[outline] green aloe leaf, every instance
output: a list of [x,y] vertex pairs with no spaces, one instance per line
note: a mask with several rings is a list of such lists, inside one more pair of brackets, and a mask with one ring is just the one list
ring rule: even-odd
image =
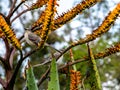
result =
[[37,83],[36,85],[35,77],[33,72],[33,68],[29,65],[29,66],[26,70],[27,83],[27,86],[28,90],[38,90]]
[[51,63],[50,77],[50,81],[48,85],[48,90],[60,90],[59,81],[58,75],[58,71],[56,61],[53,57],[53,59]]
[[89,46],[88,44],[88,50],[90,58],[89,67],[90,77],[89,75],[89,80],[88,80],[90,84],[91,88],[90,90],[102,90],[100,77],[99,74],[97,67],[96,62],[94,58],[94,56],[90,47]]

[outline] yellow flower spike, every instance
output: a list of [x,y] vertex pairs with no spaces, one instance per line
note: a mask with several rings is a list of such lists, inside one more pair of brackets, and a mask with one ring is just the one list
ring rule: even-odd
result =
[[87,35],[85,39],[80,39],[79,41],[72,43],[71,47],[72,46],[75,46],[81,44],[91,41],[102,35],[102,34],[108,32],[106,31],[110,31],[109,30],[114,23],[118,16],[119,16],[120,10],[120,3],[118,4],[117,5],[113,10],[113,11],[110,12],[101,25],[96,29],[92,32],[92,34]]
[[11,44],[17,48],[17,49],[21,50],[22,48],[19,41],[16,37],[15,34],[7,23],[3,17],[3,16],[0,15],[0,28],[2,31],[2,32],[7,38],[10,42],[11,43],[13,43]]
[[108,31],[111,26],[117,18],[118,14],[119,16],[120,10],[120,3],[119,3],[114,10],[110,12],[101,25],[102,26],[98,26],[100,27],[96,30],[92,32],[95,33],[99,33],[99,31],[105,32]]
[[0,30],[0,37],[1,39],[4,35],[4,32],[3,34],[1,27]]
[[38,19],[34,24],[33,22],[32,28],[34,28],[43,24],[45,17],[45,12],[43,11]]
[[54,25],[54,16],[55,12],[54,14],[55,11],[53,11],[57,9],[55,9],[56,7],[55,8],[56,2],[56,0],[49,0],[48,5],[45,11],[45,19],[43,25],[41,35],[41,40],[42,38],[43,42],[41,42],[42,47],[43,46],[48,37],[48,33],[49,34],[51,30],[53,25]]
[[60,27],[66,23],[67,22],[73,19],[76,15],[80,13],[87,8],[88,8],[94,5],[101,0],[85,0],[83,1],[79,4],[78,4],[73,8],[67,12],[66,12],[59,16],[55,19],[55,26],[54,26],[56,29],[53,29],[53,31]]
[[[105,49],[105,51],[102,51],[96,54],[94,54],[94,58],[97,59],[104,58],[113,54],[120,52],[120,42],[118,43],[117,43],[113,46],[112,46],[109,48]],[[89,57],[87,56],[84,57],[85,60],[89,60]]]
[[37,0],[37,2],[31,6],[32,9],[36,9],[41,7],[46,4],[49,0]]
[[109,48],[107,48],[105,52],[101,52],[95,55],[95,57],[96,59],[101,58],[103,58],[112,54],[114,54],[118,52],[120,52],[120,42],[118,43],[113,46]]

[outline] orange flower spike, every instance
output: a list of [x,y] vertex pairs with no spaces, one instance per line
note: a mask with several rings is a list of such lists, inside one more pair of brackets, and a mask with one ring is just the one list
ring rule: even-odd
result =
[[0,37],[1,39],[3,35],[4,37],[4,32],[3,34],[1,27],[0,29]]
[[79,41],[72,43],[71,47],[72,46],[74,46],[82,44],[93,40],[102,35],[102,34],[108,32],[106,31],[110,31],[109,30],[114,23],[118,16],[119,16],[120,10],[120,3],[116,4],[118,5],[113,9],[113,12],[112,10],[104,20],[102,24],[96,29],[92,32],[92,34],[87,35],[86,38],[82,39],[79,40]]
[[[106,49],[105,52],[100,52],[94,55],[94,58],[97,59],[103,58],[109,56],[118,52],[120,52],[120,42],[111,47]],[[84,57],[85,60],[89,60],[89,57]]]
[[115,7],[117,8],[113,9],[114,10],[110,12],[101,25],[102,26],[98,26],[100,27],[92,33],[102,33],[100,32],[104,33],[102,32],[107,32],[111,26],[117,18],[120,12],[120,3]]
[[[83,1],[79,4],[78,4],[73,8],[67,12],[66,12],[59,16],[55,19],[55,27],[56,29],[60,27],[66,23],[67,22],[74,18],[76,15],[80,13],[87,8],[91,7],[92,6],[101,0],[86,0],[84,1]],[[55,29],[54,28],[54,30],[55,30]]]
[[48,5],[45,12],[45,18],[42,29],[41,36],[42,41],[43,40],[42,44],[44,44],[44,43],[47,39],[48,38],[48,34],[49,34],[51,30],[53,25],[54,25],[54,10],[56,10],[55,7],[56,9],[55,4],[56,6],[56,0],[49,0]]
[[38,19],[34,24],[33,22],[32,28],[34,28],[43,24],[45,17],[45,12],[43,11]]
[[[32,25],[32,29],[34,29],[35,27],[40,27],[43,23],[45,18],[45,12],[47,10],[44,11],[41,14],[38,20]],[[40,30],[35,31],[36,34],[38,35],[42,34],[40,32],[41,32],[41,29]],[[56,7],[54,7],[52,11],[54,11],[54,13],[57,13]],[[56,6],[59,6],[59,4],[56,1],[54,2],[54,6],[56,5]],[[55,29],[55,27],[54,27],[54,22],[53,22],[53,25],[51,25],[51,28]],[[54,15],[53,15],[53,18],[54,18]],[[52,23],[51,23],[52,24]]]
[[[43,24],[45,17],[45,12],[43,11],[40,16],[38,20],[32,25],[32,29],[33,28],[37,27]],[[57,13],[57,11],[55,7],[53,11]],[[58,6],[59,6],[59,4],[55,2],[55,5]]]
[[0,27],[2,31],[3,34],[4,32],[4,34],[7,38],[13,45],[14,46],[18,49],[21,50],[22,48],[19,41],[16,37],[15,34],[7,23],[3,17],[3,16],[0,15]]
[[[109,48],[107,48],[105,54],[104,52],[102,57],[105,58],[103,57],[108,56],[117,52],[120,52],[120,43],[117,43],[117,44]],[[98,55],[100,54],[96,55],[96,56],[100,56]]]
[[70,70],[70,90],[79,90],[79,87],[82,82],[81,79],[81,75],[80,71],[78,71]]
[[41,7],[46,4],[49,0],[37,0],[37,2],[31,6],[32,9],[36,9]]

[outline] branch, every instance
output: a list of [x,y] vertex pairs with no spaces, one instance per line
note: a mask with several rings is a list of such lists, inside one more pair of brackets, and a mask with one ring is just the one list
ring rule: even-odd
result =
[[[93,55],[96,61],[96,59],[99,59],[104,58],[111,55],[116,53],[119,52],[120,52],[120,42],[118,43],[113,46],[109,48],[105,49],[105,52],[100,52],[96,54]],[[61,67],[59,69],[65,68],[65,67],[73,65],[81,62],[88,61],[89,60],[89,56],[85,56],[84,58],[75,60],[75,61]]]
[[25,1],[26,0],[22,0],[22,2],[20,2],[16,8],[8,15],[8,19],[9,18],[13,15],[16,10],[17,12],[17,10]]
[[22,63],[27,57],[31,55],[35,52],[41,49],[42,48],[38,48],[34,49],[34,50],[30,52],[26,55],[23,57],[23,54],[21,50],[20,53],[20,60],[19,60],[14,72],[10,80],[8,85],[6,86],[9,88],[13,88],[17,75],[21,65],[22,65]]
[[[9,54],[11,53],[9,52],[10,51],[10,48],[7,39],[4,36],[3,39],[5,43],[5,46],[6,46],[6,54],[4,58],[3,57],[0,57],[0,60],[4,66],[4,67],[8,67],[8,65],[6,61],[9,58]],[[9,54],[8,54],[9,53]],[[9,61],[8,61],[9,62]]]
[[28,11],[32,10],[33,9],[29,8],[25,10],[20,13],[15,17],[11,20],[11,23],[23,14],[27,12]]
[[9,62],[10,52],[10,47],[8,41],[6,37],[3,37],[3,39],[5,44],[6,50],[5,59],[8,63]]
[[[104,58],[111,55],[112,54],[116,54],[114,53],[120,52],[120,43],[118,43],[113,46],[109,48],[105,49],[105,52],[100,52],[94,55],[94,58],[97,59]],[[60,70],[66,67],[71,66],[78,63],[86,61],[90,60],[89,59],[88,55],[87,57],[86,55],[85,58],[75,60],[74,62],[71,62],[59,68],[59,70]],[[46,79],[48,74],[50,70],[49,68],[43,75],[38,82],[38,86],[40,86],[45,79]],[[64,54],[63,53],[67,52],[69,49],[68,47],[66,50],[62,52],[62,54],[60,54],[60,55],[57,59],[57,60]],[[72,48],[71,46],[70,48]],[[50,60],[49,62],[51,62]]]
[[19,70],[21,65],[22,65],[22,63],[24,59],[23,58],[23,54],[21,50],[20,53],[20,60],[19,60],[14,72],[7,86],[9,88],[13,88],[14,86],[15,81]]
[[4,58],[0,57],[0,61],[2,62],[4,66],[6,65],[5,60]]
[[12,1],[14,2],[10,1],[12,5],[10,9],[9,13],[7,17],[10,18],[12,16],[13,10],[15,7],[16,2],[17,0]]
[[9,63],[11,68],[13,68],[13,59],[15,52],[16,49],[14,47],[12,48],[10,54],[11,52],[9,59]]
[[40,86],[47,77],[50,71],[50,67],[49,67],[39,80],[37,86],[38,84],[38,88]]
[[5,82],[1,77],[0,79],[0,83],[4,89],[5,86],[6,88],[6,84]]
[[23,59],[25,59],[29,56],[36,52],[37,51],[41,49],[39,48],[37,48],[33,50],[24,56]]

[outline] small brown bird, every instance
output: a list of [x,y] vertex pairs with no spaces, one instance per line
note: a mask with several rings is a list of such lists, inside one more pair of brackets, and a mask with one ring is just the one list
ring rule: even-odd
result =
[[[27,29],[24,34],[24,37],[27,43],[31,46],[39,46],[39,45],[42,40],[39,36]],[[61,53],[60,51],[56,49],[49,45],[50,44],[45,43],[45,46],[47,46],[51,48],[52,49],[53,49],[58,52]]]
[[24,36],[27,43],[32,46],[36,46],[34,45],[38,46],[41,40],[41,38],[40,37],[29,30],[26,30]]

